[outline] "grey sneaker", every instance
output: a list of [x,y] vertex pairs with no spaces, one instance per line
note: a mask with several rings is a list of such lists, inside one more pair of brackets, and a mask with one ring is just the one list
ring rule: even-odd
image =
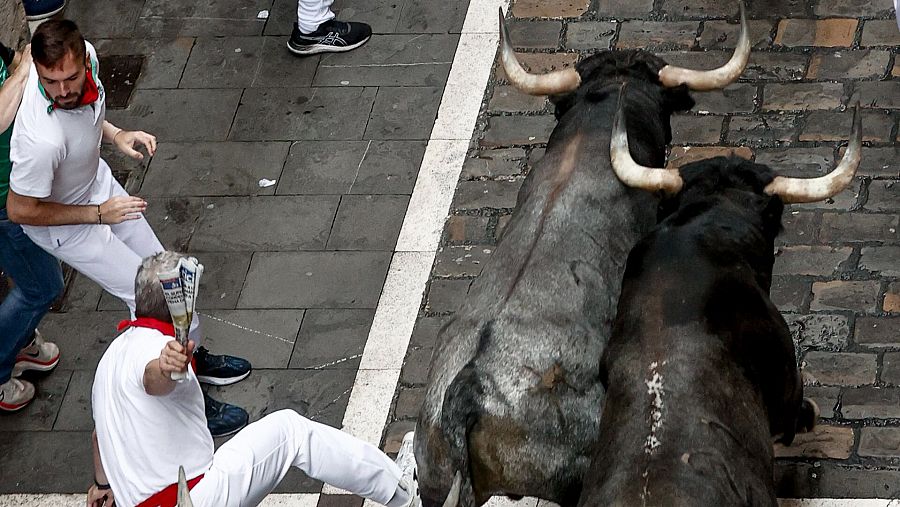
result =
[[60,356],[60,351],[56,344],[44,340],[39,331],[35,330],[32,342],[21,350],[17,355],[15,364],[12,373],[12,377],[19,377],[25,371],[31,370],[44,372],[52,370],[57,366]]
[[26,406],[34,399],[35,393],[35,388],[31,383],[14,378],[12,378],[4,384],[0,384],[0,411],[13,412],[20,410]]
[[409,432],[404,435],[397,457],[396,462],[402,473],[399,485],[408,493],[411,499],[402,507],[420,507],[421,501],[419,496],[419,492],[416,473],[416,464],[413,446],[414,438],[414,432]]

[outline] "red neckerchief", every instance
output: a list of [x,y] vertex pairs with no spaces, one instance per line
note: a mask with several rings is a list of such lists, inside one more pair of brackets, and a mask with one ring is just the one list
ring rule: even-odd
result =
[[[137,507],[175,507],[177,500],[178,483],[174,483],[153,495],[136,506]],[[204,477],[204,473],[186,482],[189,490],[192,490],[195,485]]]
[[122,320],[118,325],[116,330],[121,331],[129,327],[138,327],[154,329],[167,336],[174,337],[175,335],[174,325],[170,322],[166,322],[147,317],[139,317],[134,320]]

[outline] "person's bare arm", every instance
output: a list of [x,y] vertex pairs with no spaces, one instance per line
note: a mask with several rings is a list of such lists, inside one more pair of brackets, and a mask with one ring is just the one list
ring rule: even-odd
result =
[[[190,355],[186,353],[185,348],[176,340],[170,340],[161,351],[160,357],[149,362],[144,369],[143,382],[145,392],[153,396],[163,396],[169,394],[175,388],[176,382],[171,379],[171,374],[175,372],[185,372],[190,361]],[[189,339],[188,350],[194,350],[194,342]]]
[[[96,484],[92,484],[88,491],[87,503],[88,507],[108,507],[114,505],[114,497],[111,489],[100,489]],[[94,467],[94,482],[108,486],[109,482],[107,477],[103,468],[96,431],[95,429],[92,434],[93,461]]]
[[117,224],[127,220],[138,219],[145,210],[147,204],[141,197],[127,196],[120,196],[114,197],[99,205],[71,205],[49,202],[45,202],[33,197],[23,196],[10,189],[7,200],[7,208],[9,219],[15,223],[36,226],[68,225],[77,224]]
[[102,128],[102,140],[112,143],[124,154],[128,156],[139,160],[143,159],[143,155],[135,149],[135,145],[143,145],[150,156],[154,156],[156,149],[156,137],[143,131],[127,131],[117,127],[108,121],[104,121]]
[[0,132],[6,131],[14,120],[23,95],[32,60],[30,49],[30,44],[23,51],[17,52],[13,60],[13,70],[11,74],[0,88]]

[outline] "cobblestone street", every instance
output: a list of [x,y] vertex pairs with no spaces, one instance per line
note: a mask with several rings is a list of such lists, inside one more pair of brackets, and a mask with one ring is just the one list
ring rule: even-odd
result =
[[[468,89],[465,55],[495,54],[497,34],[465,29],[463,21],[496,30],[496,0],[350,0],[335,0],[339,18],[371,23],[375,34],[364,47],[346,54],[297,58],[284,48],[296,13],[296,0],[180,2],[176,0],[69,0],[66,16],[77,21],[103,62],[138,62],[140,73],[120,107],[109,106],[108,119],[120,127],[150,131],[160,139],[157,155],[140,164],[105,150],[104,155],[131,193],[148,199],[147,216],[165,246],[190,252],[206,265],[199,304],[210,349],[249,358],[255,371],[241,384],[211,390],[216,398],[245,407],[253,420],[285,407],[353,433],[366,427],[386,452],[396,452],[401,435],[413,428],[423,396],[437,331],[454,312],[490,257],[515,206],[517,193],[532,164],[541,157],[555,121],[549,100],[518,93],[495,64],[486,83]],[[813,434],[798,435],[793,446],[777,448],[776,484],[782,498],[900,498],[900,60],[900,33],[888,0],[746,0],[754,52],[741,80],[720,92],[696,93],[694,110],[674,116],[669,166],[730,153],[803,177],[827,173],[842,154],[851,126],[850,104],[861,102],[865,144],[860,171],[850,188],[824,203],[788,206],[778,243],[772,296],[793,331],[808,393],[819,405],[823,419]],[[7,493],[83,493],[90,481],[90,389],[96,364],[128,310],[85,277],[75,276],[60,308],[46,317],[40,331],[63,350],[57,371],[36,379],[39,399],[19,414],[0,417],[0,455],[18,458],[0,460],[0,507]],[[539,72],[569,67],[598,49],[645,48],[675,65],[712,69],[728,60],[738,34],[736,2],[716,0],[514,0],[508,10],[512,42],[528,70]],[[418,247],[418,199],[436,202],[422,171],[434,166],[447,168],[449,215],[433,248]],[[398,357],[370,355],[375,338],[405,329],[376,315],[394,305],[397,287],[419,307],[411,337],[394,343]],[[362,499],[341,494],[293,470],[276,492],[318,494],[307,507],[360,507]],[[390,282],[407,258],[432,251],[426,287]],[[446,135],[468,99],[476,127],[455,137]],[[376,390],[384,395],[384,412],[372,408],[374,421],[356,418]],[[465,157],[453,155],[453,141],[460,141]]]

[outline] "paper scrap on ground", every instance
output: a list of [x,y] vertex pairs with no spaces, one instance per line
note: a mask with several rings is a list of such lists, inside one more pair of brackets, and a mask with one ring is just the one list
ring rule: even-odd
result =
[[267,10],[262,10],[258,12],[257,17],[259,19],[267,19],[269,16],[269,11]]
[[259,180],[258,184],[260,188],[265,188],[270,187],[276,184],[277,180],[271,180],[263,178]]

